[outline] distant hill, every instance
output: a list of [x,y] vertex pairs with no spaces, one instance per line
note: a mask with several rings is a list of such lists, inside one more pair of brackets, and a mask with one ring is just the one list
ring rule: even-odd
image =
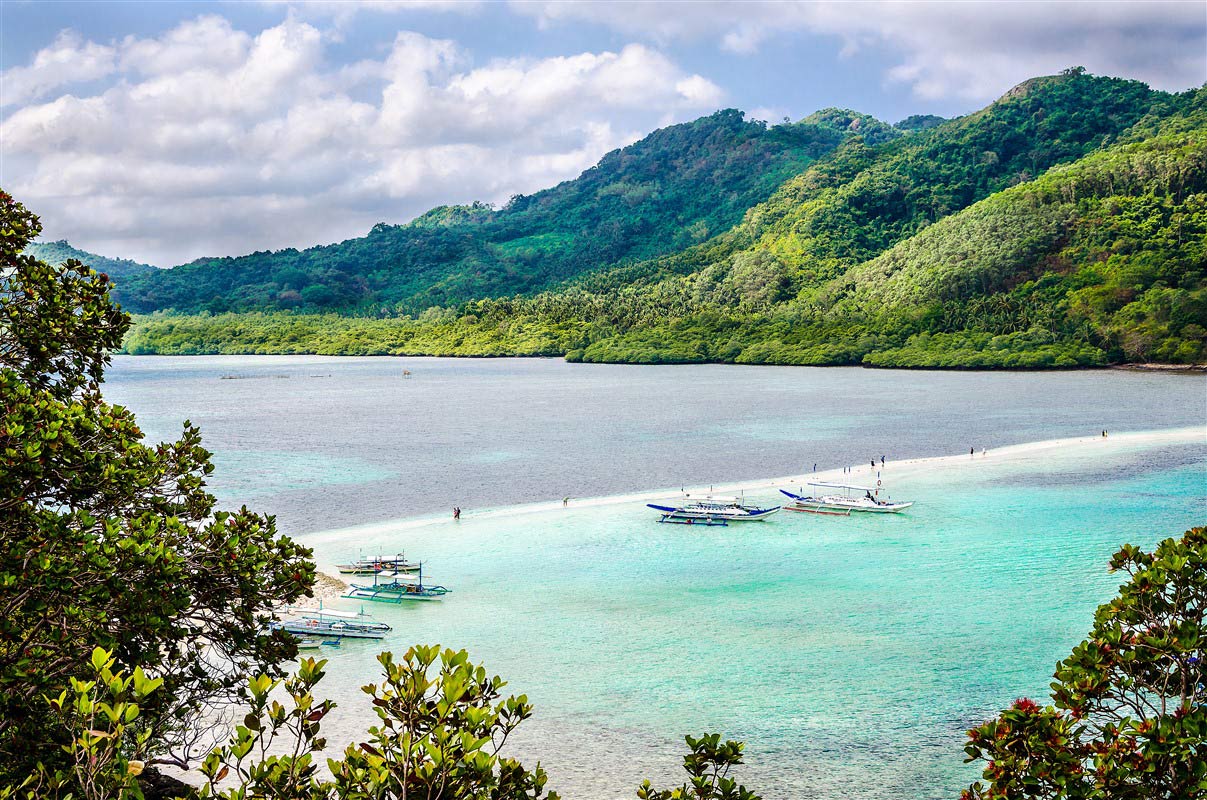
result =
[[[577,178],[529,196],[516,196],[498,211],[485,205],[435,208],[407,225],[378,224],[367,236],[324,247],[254,254],[238,258],[204,259],[163,272],[146,274],[119,287],[118,299],[130,310],[233,311],[280,309],[415,312],[437,305],[453,305],[477,298],[538,292],[584,273],[677,251],[721,233],[739,221],[748,208],[765,199],[784,181],[858,132],[828,119],[772,126],[744,119],[742,112],[728,109],[692,122],[663,128],[632,145],[610,153]],[[902,133],[864,116],[865,125]]]
[[112,278],[117,279],[156,270],[154,266],[125,259],[104,257],[75,248],[65,240],[51,242],[33,242],[24,251],[45,262],[57,265],[71,259],[76,259],[97,271],[108,274]]
[[[646,363],[703,361],[929,367],[1071,367],[1135,361],[1207,362],[1207,89],[1172,95],[1133,81],[1090,76],[1077,69],[1025,82],[977,114],[946,121],[922,119],[897,128],[831,108],[803,123],[840,136],[840,144],[791,176],[728,229],[708,239],[650,258],[562,273],[564,280],[532,295],[490,296],[408,317],[391,314],[355,317],[262,311],[209,317],[150,317],[126,341],[131,352],[291,352],[468,355],[565,355],[572,360]],[[497,211],[438,210],[426,225],[486,225]]]

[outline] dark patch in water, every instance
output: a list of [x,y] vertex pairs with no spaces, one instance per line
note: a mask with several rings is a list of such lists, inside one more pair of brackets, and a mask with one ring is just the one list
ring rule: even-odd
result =
[[1199,466],[1207,470],[1207,449],[1202,447],[1172,446],[1135,454],[1128,462],[1108,464],[1100,468],[1081,466],[1068,469],[1018,475],[1000,480],[999,485],[1030,488],[1065,488],[1098,484],[1110,484],[1131,481],[1155,472],[1194,466]]

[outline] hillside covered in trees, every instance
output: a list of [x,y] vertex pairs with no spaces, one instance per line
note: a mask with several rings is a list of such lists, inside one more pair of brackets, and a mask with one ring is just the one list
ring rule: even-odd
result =
[[[234,311],[290,309],[357,313],[410,313],[484,297],[533,293],[592,270],[647,259],[689,247],[733,226],[748,208],[766,198],[786,179],[858,132],[862,116],[848,112],[777,126],[745,120],[741,111],[725,110],[689,123],[662,128],[633,145],[610,153],[576,179],[529,196],[516,195],[500,210],[484,204],[437,207],[405,225],[378,224],[364,237],[324,247],[258,253],[238,258],[206,259],[122,282],[116,295],[127,310]],[[900,136],[902,132],[866,117],[881,128],[880,137]]]
[[24,253],[51,264],[59,264],[74,259],[86,264],[98,272],[103,272],[115,279],[123,279],[137,274],[156,270],[154,266],[133,261],[128,259],[110,258],[75,248],[64,239],[50,242],[32,242],[25,248]]
[[[247,284],[200,306],[251,312],[143,317],[125,344],[130,353],[287,352],[483,355],[565,355],[572,360],[971,367],[1084,366],[1133,361],[1200,362],[1207,359],[1207,252],[1207,89],[1170,95],[1133,81],[1089,76],[1080,69],[1026,82],[980,112],[959,119],[911,118],[893,127],[863,115],[828,109],[794,125],[765,128],[730,112],[656,133],[630,150],[684,136],[704,124],[747,133],[764,150],[785,137],[811,141],[811,152],[792,156],[799,166],[749,209],[728,228],[706,221],[707,234],[693,235],[709,206],[683,200],[693,212],[669,223],[673,210],[647,198],[634,201],[631,225],[610,250],[595,243],[535,253],[527,271],[499,272],[498,260],[470,275],[460,260],[432,284],[399,267],[410,294],[373,294],[373,306],[341,306],[317,315],[303,297],[298,309],[240,300]],[[494,211],[487,208],[438,209],[406,226],[377,230],[357,245],[419,229],[462,232],[461,241],[499,250],[501,237],[472,239],[465,230],[498,231],[525,220],[569,233],[616,229],[584,222],[626,204],[598,188],[616,185],[626,150],[611,154],[577,180]],[[198,308],[150,301],[149,279],[136,277],[124,282],[134,310]],[[661,182],[689,196],[701,194],[700,181],[683,179],[681,158]],[[677,233],[650,240],[630,234],[652,220]],[[209,274],[200,264],[172,275]],[[634,166],[623,180],[637,182]]]

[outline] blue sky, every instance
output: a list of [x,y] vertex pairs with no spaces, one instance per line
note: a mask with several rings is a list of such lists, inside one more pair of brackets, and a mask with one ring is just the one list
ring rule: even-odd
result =
[[438,203],[504,200],[574,176],[607,152],[660,127],[732,106],[773,122],[830,106],[852,107],[892,122],[917,112],[954,116],[980,108],[1023,79],[1081,64],[1094,73],[1136,78],[1166,90],[1186,90],[1207,82],[1207,4],[1200,2],[741,2],[452,2],[448,0],[337,2],[5,2],[0,16],[0,183],[42,217],[46,238],[66,238],[88,250],[168,265],[199,257],[324,243],[362,234],[377,221],[402,222]]

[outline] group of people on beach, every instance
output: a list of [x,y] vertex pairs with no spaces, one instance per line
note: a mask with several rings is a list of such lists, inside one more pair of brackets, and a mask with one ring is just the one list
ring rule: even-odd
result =
[[[870,467],[874,471],[877,467],[876,459],[873,457],[869,459]],[[847,466],[843,468],[843,474],[850,474],[854,472],[854,467]],[[881,469],[886,465],[886,456],[882,454],[879,459]],[[815,462],[813,466],[813,472],[816,473],[818,469],[818,464]]]

